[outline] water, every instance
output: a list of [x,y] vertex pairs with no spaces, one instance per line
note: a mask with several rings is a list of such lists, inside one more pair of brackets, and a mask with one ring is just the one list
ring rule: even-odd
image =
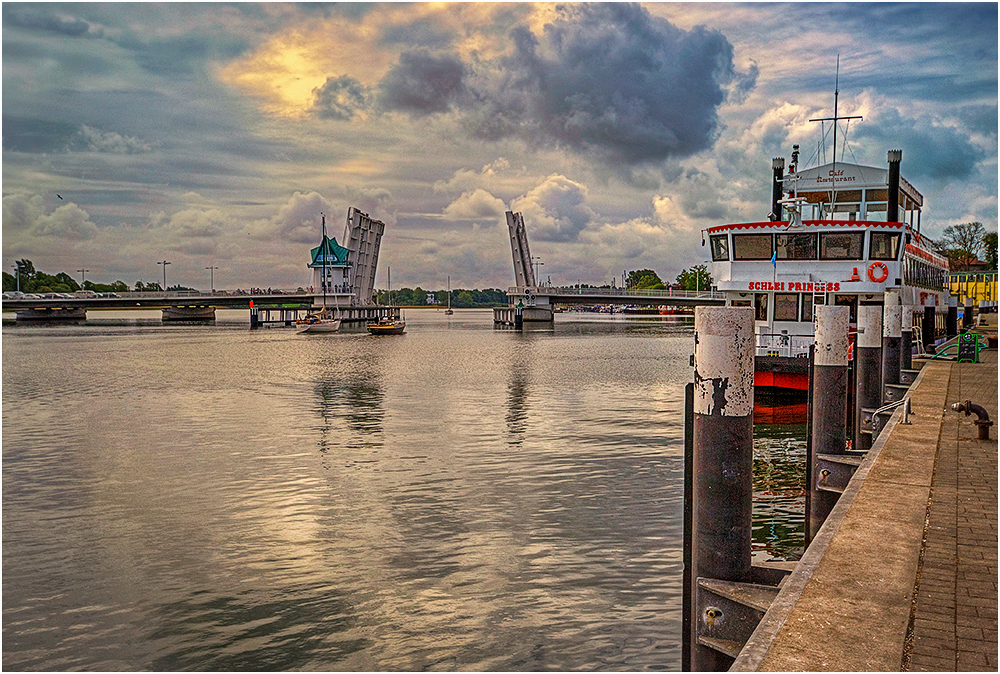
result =
[[[548,328],[520,332],[493,329],[490,311],[439,312],[407,311],[407,335],[376,338],[363,333],[302,336],[289,329],[247,330],[245,312],[220,312],[215,326],[164,326],[148,312],[98,314],[84,326],[3,326],[3,668],[23,670],[570,670],[679,670],[683,449],[683,385],[690,380],[691,321],[563,314]],[[793,483],[802,443],[780,431],[756,449],[770,480],[756,485],[760,508],[788,521],[754,525],[755,559],[795,558],[795,518],[801,519],[801,488]]]

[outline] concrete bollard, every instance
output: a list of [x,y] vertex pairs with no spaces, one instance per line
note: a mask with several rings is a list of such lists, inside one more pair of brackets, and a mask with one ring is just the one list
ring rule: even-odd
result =
[[900,369],[901,370],[912,370],[913,335],[913,317],[912,306],[908,305],[902,305],[901,328]]
[[809,464],[809,506],[807,514],[807,543],[812,540],[836,503],[839,494],[824,489],[826,478],[816,460],[817,455],[845,455],[848,393],[848,338],[850,311],[846,306],[816,306],[814,360],[811,395],[811,438]]
[[[881,374],[883,387],[888,384],[899,384],[900,378],[901,323],[902,315],[902,309],[898,292],[885,292],[884,299],[882,326],[882,353]],[[884,391],[880,402],[886,402]]]
[[[695,311],[693,434],[691,541],[692,577],[695,584],[699,577],[738,582],[751,580],[752,445],[753,437],[754,323],[753,310],[747,307],[697,307]],[[696,642],[694,628],[690,637],[691,671],[725,671],[733,659]],[[690,616],[693,622],[703,621],[704,616]]]
[[855,449],[866,451],[870,449],[874,438],[871,433],[861,433],[864,423],[863,409],[874,410],[881,406],[882,396],[881,367],[882,325],[883,307],[879,305],[860,305],[858,309],[858,325],[857,346],[855,356],[856,371],[855,422]]

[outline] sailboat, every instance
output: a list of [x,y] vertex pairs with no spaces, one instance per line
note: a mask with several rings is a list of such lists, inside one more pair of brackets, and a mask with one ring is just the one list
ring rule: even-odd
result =
[[[401,320],[395,320],[391,318],[386,318],[367,323],[366,327],[369,333],[373,335],[394,335],[403,334],[405,327],[405,322]],[[391,307],[391,268],[388,272],[389,298],[389,302]]]
[[322,258],[322,271],[321,284],[323,291],[323,305],[319,311],[308,314],[305,318],[296,320],[299,334],[328,333],[340,331],[341,319],[332,315],[326,304],[326,291],[327,283],[326,264],[328,255],[325,222],[325,215],[321,214],[322,240],[320,254]]
[[453,311],[451,307],[451,295],[450,280],[450,276],[448,276],[448,307],[444,314],[449,315],[453,315]]

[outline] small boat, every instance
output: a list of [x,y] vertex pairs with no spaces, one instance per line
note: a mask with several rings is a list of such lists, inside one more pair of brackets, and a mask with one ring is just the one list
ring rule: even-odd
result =
[[[394,335],[403,334],[405,327],[405,321],[388,318],[385,318],[374,321],[368,322],[366,326],[369,333],[373,335]],[[391,268],[388,272],[389,296],[389,300],[391,305]]]
[[450,280],[450,276],[448,276],[448,307],[444,314],[449,315],[453,315],[453,311],[451,307],[451,295]]
[[[326,304],[326,254],[323,253],[323,281],[322,285],[323,291],[323,304],[320,310],[309,314],[303,319],[297,319],[298,333],[330,333],[339,331],[341,324],[341,319],[332,315]],[[322,245],[326,245],[327,241],[325,223],[325,215],[321,213]]]
[[339,331],[341,324],[341,319],[330,316],[328,312],[325,310],[309,314],[304,318],[296,321],[299,333],[327,333]]
[[403,334],[405,327],[405,322],[401,320],[384,319],[376,321],[370,322],[366,326],[369,333],[373,335],[394,335]]

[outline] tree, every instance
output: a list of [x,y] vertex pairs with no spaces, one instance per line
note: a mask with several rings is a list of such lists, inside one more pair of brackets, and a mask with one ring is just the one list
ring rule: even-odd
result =
[[647,269],[629,271],[625,282],[626,288],[641,289],[664,289],[665,285],[658,275],[653,270]]
[[991,232],[984,235],[983,239],[983,243],[985,250],[983,259],[987,262],[991,269],[997,270],[998,265],[998,232]]
[[983,224],[977,221],[946,227],[942,236],[936,244],[938,251],[947,256],[954,264],[956,271],[968,270],[971,262],[976,261],[985,248],[984,239],[986,232]]
[[676,277],[676,282],[681,289],[694,291],[697,290],[707,290],[711,288],[712,279],[705,264],[692,266],[690,270],[686,269],[682,270]]

